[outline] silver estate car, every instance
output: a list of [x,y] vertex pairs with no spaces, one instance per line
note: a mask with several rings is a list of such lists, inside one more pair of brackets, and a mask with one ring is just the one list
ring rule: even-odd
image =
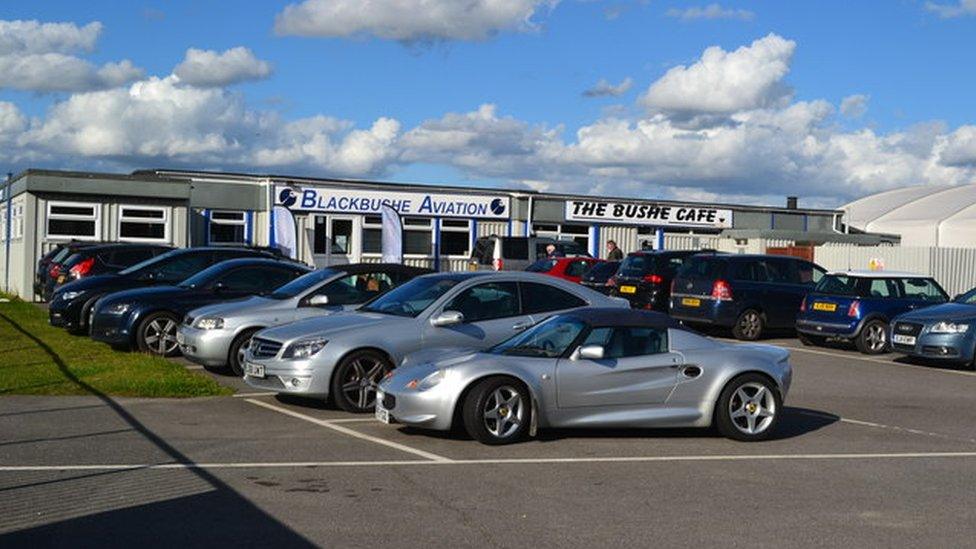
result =
[[584,308],[558,315],[482,353],[469,350],[422,351],[409,356],[379,387],[375,417],[386,423],[393,421],[434,430],[448,430],[459,422],[474,439],[490,445],[515,442],[539,427],[580,428],[605,427],[707,427],[714,424],[723,435],[742,441],[762,440],[771,436],[780,417],[792,374],[788,351],[778,347],[756,344],[743,345],[720,343],[691,331],[663,314],[644,311]]
[[244,375],[241,360],[252,335],[261,329],[307,318],[331,314],[354,308],[415,277],[433,271],[397,264],[352,264],[314,271],[296,279],[267,295],[238,301],[221,303],[194,309],[187,314],[177,334],[177,341],[184,356],[194,362],[213,368],[228,367],[236,376]]
[[332,398],[339,407],[349,412],[367,412],[374,407],[376,384],[407,355],[423,348],[462,347],[481,349],[491,347],[557,312],[588,306],[614,307],[622,310],[630,307],[625,300],[608,297],[577,284],[541,274],[522,272],[467,272],[434,274],[415,278],[354,311],[300,321],[260,331],[254,335],[244,357],[244,380],[254,388],[319,398]]

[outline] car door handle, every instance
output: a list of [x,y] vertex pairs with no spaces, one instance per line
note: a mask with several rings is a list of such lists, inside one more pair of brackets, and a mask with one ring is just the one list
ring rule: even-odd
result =
[[522,323],[516,323],[516,324],[512,326],[512,329],[516,331],[523,331],[532,326],[532,322],[524,322]]

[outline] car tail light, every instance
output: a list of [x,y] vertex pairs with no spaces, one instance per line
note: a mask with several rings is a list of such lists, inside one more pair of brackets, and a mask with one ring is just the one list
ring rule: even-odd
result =
[[86,275],[91,269],[95,260],[93,256],[80,262],[72,267],[69,271],[72,276],[77,279],[82,277]]
[[493,261],[493,268],[497,271],[502,271],[503,269],[504,263],[503,259],[499,258]]
[[52,263],[49,268],[48,272],[49,278],[56,279],[61,273],[61,265],[58,263]]
[[719,279],[714,282],[711,295],[713,299],[721,301],[727,301],[733,299],[731,287],[727,281]]
[[854,318],[860,317],[860,303],[857,299],[850,304],[847,312],[847,316]]
[[805,312],[806,310],[806,297],[804,297],[801,302],[800,306],[800,310],[801,312]]
[[660,275],[654,274],[643,276],[643,280],[652,284],[659,284],[663,283],[663,279]]
[[609,287],[616,287],[617,285],[615,276],[612,277],[611,277],[606,281],[605,285]]

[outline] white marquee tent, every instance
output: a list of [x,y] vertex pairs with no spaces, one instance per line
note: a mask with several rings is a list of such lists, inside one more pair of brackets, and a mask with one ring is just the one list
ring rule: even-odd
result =
[[867,196],[839,208],[845,211],[845,221],[851,227],[870,232],[901,235],[902,246],[964,247],[976,249],[976,184],[957,186],[919,186],[897,189]]

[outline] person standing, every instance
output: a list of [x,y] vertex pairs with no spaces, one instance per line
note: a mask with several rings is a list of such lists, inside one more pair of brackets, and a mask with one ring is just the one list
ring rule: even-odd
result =
[[621,261],[623,258],[623,252],[619,248],[614,240],[607,240],[607,255],[606,259],[610,261]]

